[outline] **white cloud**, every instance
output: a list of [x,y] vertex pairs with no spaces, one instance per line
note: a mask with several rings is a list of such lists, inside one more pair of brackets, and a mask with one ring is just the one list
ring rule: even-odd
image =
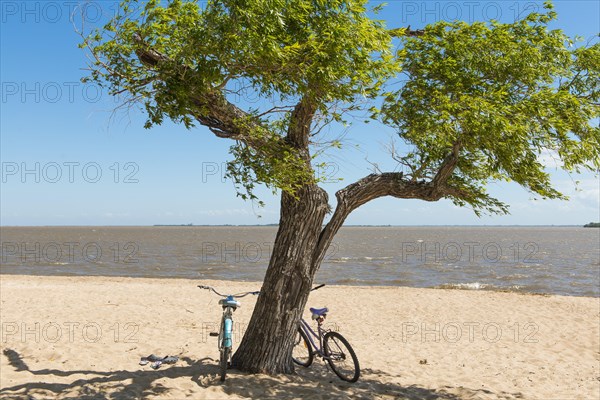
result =
[[572,181],[560,181],[557,185],[560,190],[569,197],[572,202],[579,206],[589,208],[598,209],[600,206],[600,179],[596,178],[586,178],[584,179],[580,179],[576,187]]

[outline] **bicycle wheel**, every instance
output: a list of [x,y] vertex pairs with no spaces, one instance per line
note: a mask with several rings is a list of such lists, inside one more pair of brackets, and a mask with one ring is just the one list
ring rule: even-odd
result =
[[356,382],[360,375],[360,369],[357,357],[354,351],[346,339],[340,334],[336,332],[328,332],[324,337],[323,347],[325,355],[328,357],[327,360],[330,366],[335,373],[341,379],[348,382]]
[[314,356],[309,340],[303,330],[299,328],[295,336],[294,341],[292,355],[293,362],[299,365],[304,367],[308,367],[312,364]]
[[226,373],[228,365],[229,357],[231,350],[232,349],[228,347],[224,347],[221,349],[220,356],[220,380],[221,382],[225,381]]

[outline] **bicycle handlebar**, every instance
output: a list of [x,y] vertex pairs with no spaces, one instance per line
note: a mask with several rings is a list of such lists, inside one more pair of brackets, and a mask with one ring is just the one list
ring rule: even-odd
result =
[[[254,291],[250,292],[244,292],[232,295],[231,296],[235,298],[235,297],[239,298],[247,296],[249,294],[255,295],[259,295],[261,291]],[[227,297],[227,295],[220,294],[220,293],[216,291],[213,287],[202,285],[198,285],[197,287],[201,289],[205,289],[213,291],[216,294],[222,297]],[[321,288],[327,285],[325,284],[321,284],[311,289],[311,291],[313,291]]]
[[[260,291],[254,291],[250,292],[242,292],[237,294],[231,295],[232,297],[237,298],[241,298],[246,296],[249,294],[256,295],[260,294]],[[224,295],[216,291],[213,287],[202,285],[198,285],[197,287],[201,289],[205,289],[209,290],[222,297],[228,297],[228,295]]]

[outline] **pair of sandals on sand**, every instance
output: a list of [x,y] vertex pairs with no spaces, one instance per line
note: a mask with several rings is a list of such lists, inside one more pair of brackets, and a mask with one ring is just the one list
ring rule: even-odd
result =
[[151,362],[151,368],[156,369],[160,368],[163,363],[168,364],[175,364],[178,360],[178,356],[171,356],[159,357],[153,354],[146,357],[142,357],[138,365],[146,365]]

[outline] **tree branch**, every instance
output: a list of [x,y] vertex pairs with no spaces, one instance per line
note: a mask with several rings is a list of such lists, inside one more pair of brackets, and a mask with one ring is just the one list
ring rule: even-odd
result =
[[313,264],[319,266],[333,238],[348,216],[353,210],[370,201],[380,197],[389,196],[407,199],[419,199],[429,201],[436,201],[445,196],[444,190],[436,190],[431,182],[414,182],[403,179],[403,172],[390,172],[378,174],[371,174],[347,186],[336,193],[337,206],[331,219],[324,228],[321,233],[318,245],[313,254]]
[[452,174],[455,168],[459,158],[459,153],[461,145],[459,141],[456,141],[453,145],[451,152],[446,156],[439,169],[432,181],[434,187],[439,187],[445,184],[445,183]]
[[414,37],[421,36],[425,33],[425,30],[423,29],[412,30],[410,26],[410,24],[406,29],[405,34],[407,35],[405,36],[410,36]]
[[[203,125],[207,127],[218,137],[231,139],[243,142],[258,150],[265,142],[267,138],[258,138],[250,133],[256,130],[269,131],[256,117],[244,111],[228,101],[220,90],[207,90],[203,88],[202,92],[190,94],[190,101],[198,111],[191,111],[195,118]],[[136,55],[143,64],[150,67],[155,67],[162,63],[171,61],[168,57],[147,46],[141,37],[137,35],[136,40],[140,46],[136,51]],[[185,66],[181,66],[185,72],[194,73]]]
[[406,199],[418,199],[428,201],[437,201],[445,197],[467,198],[469,194],[462,190],[448,186],[446,182],[453,172],[458,161],[460,144],[457,140],[450,153],[446,156],[434,178],[428,182],[403,179],[403,172],[392,172],[369,175],[347,186],[336,193],[337,205],[331,219],[323,229],[321,233],[317,247],[313,254],[313,265],[319,266],[333,238],[343,224],[348,215],[357,208],[366,203],[377,198],[387,196]]
[[296,148],[304,151],[309,158],[308,150],[310,133],[310,131],[314,115],[316,111],[316,105],[310,98],[305,96],[298,102],[293,111],[291,117],[286,140]]
[[388,30],[388,33],[395,37],[406,36],[414,37],[421,36],[425,34],[425,30],[423,29],[419,29],[415,30],[411,29],[410,25],[405,28],[396,28]]

